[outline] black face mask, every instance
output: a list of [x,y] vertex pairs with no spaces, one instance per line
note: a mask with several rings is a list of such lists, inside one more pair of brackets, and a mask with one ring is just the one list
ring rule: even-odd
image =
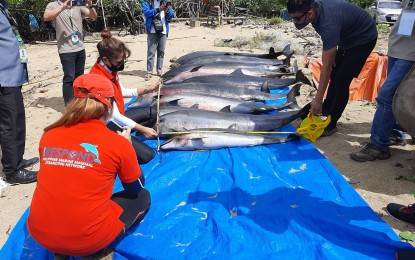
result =
[[110,62],[111,63],[111,67],[107,66],[111,71],[123,71],[124,69],[124,63],[122,63],[116,66],[114,65]]
[[108,68],[109,69],[114,72],[123,71],[124,69],[125,62],[121,63],[122,64],[116,65],[112,64],[111,61],[108,60],[108,61],[111,65],[112,66],[107,66]]

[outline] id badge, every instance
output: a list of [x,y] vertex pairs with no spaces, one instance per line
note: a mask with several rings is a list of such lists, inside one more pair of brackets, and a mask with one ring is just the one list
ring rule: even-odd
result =
[[71,36],[71,41],[73,45],[78,45],[80,42],[78,32],[73,32]]
[[415,19],[415,12],[411,11],[403,10],[401,15],[401,19],[399,24],[397,34],[403,36],[410,37],[412,34],[414,29]]
[[19,50],[20,62],[23,63],[27,63],[28,61],[27,46],[23,44],[24,45],[19,45]]

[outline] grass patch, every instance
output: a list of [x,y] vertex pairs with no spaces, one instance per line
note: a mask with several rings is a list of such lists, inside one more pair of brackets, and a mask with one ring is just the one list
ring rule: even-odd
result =
[[388,24],[378,24],[377,27],[378,33],[381,34],[389,34],[390,32],[390,28],[392,27]]

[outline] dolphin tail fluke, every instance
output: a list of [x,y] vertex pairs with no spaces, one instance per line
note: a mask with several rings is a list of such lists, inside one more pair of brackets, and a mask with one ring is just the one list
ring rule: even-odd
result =
[[294,53],[295,52],[291,52],[291,53],[285,56],[287,57],[283,60],[283,64],[289,67],[291,66],[291,58]]
[[310,86],[312,86],[312,83],[308,77],[304,74],[302,70],[298,70],[295,77],[295,82],[301,82]]
[[297,83],[295,84],[294,84],[287,96],[287,102],[285,103],[289,104],[287,107],[287,108],[295,110],[300,110],[300,108],[296,100],[297,92],[298,94],[302,85],[301,83]]
[[311,106],[311,102],[309,103],[302,108],[299,112],[299,115],[302,120],[306,118],[308,115],[310,111]]
[[261,91],[266,93],[270,93],[270,88],[268,84],[268,80],[266,81],[263,83],[262,83],[261,87]]
[[283,49],[282,53],[283,51],[283,53],[286,57],[290,56],[295,52],[291,52],[291,44],[287,44]]

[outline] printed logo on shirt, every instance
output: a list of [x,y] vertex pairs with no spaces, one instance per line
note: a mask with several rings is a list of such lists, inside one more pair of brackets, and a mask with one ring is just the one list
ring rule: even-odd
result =
[[74,168],[85,169],[85,167],[93,167],[93,163],[101,164],[101,161],[99,159],[98,146],[87,143],[81,143],[80,146],[85,150],[80,150],[72,149],[74,150],[69,150],[65,148],[55,147],[45,147],[43,150],[43,161],[46,163],[44,164],[61,166]]

